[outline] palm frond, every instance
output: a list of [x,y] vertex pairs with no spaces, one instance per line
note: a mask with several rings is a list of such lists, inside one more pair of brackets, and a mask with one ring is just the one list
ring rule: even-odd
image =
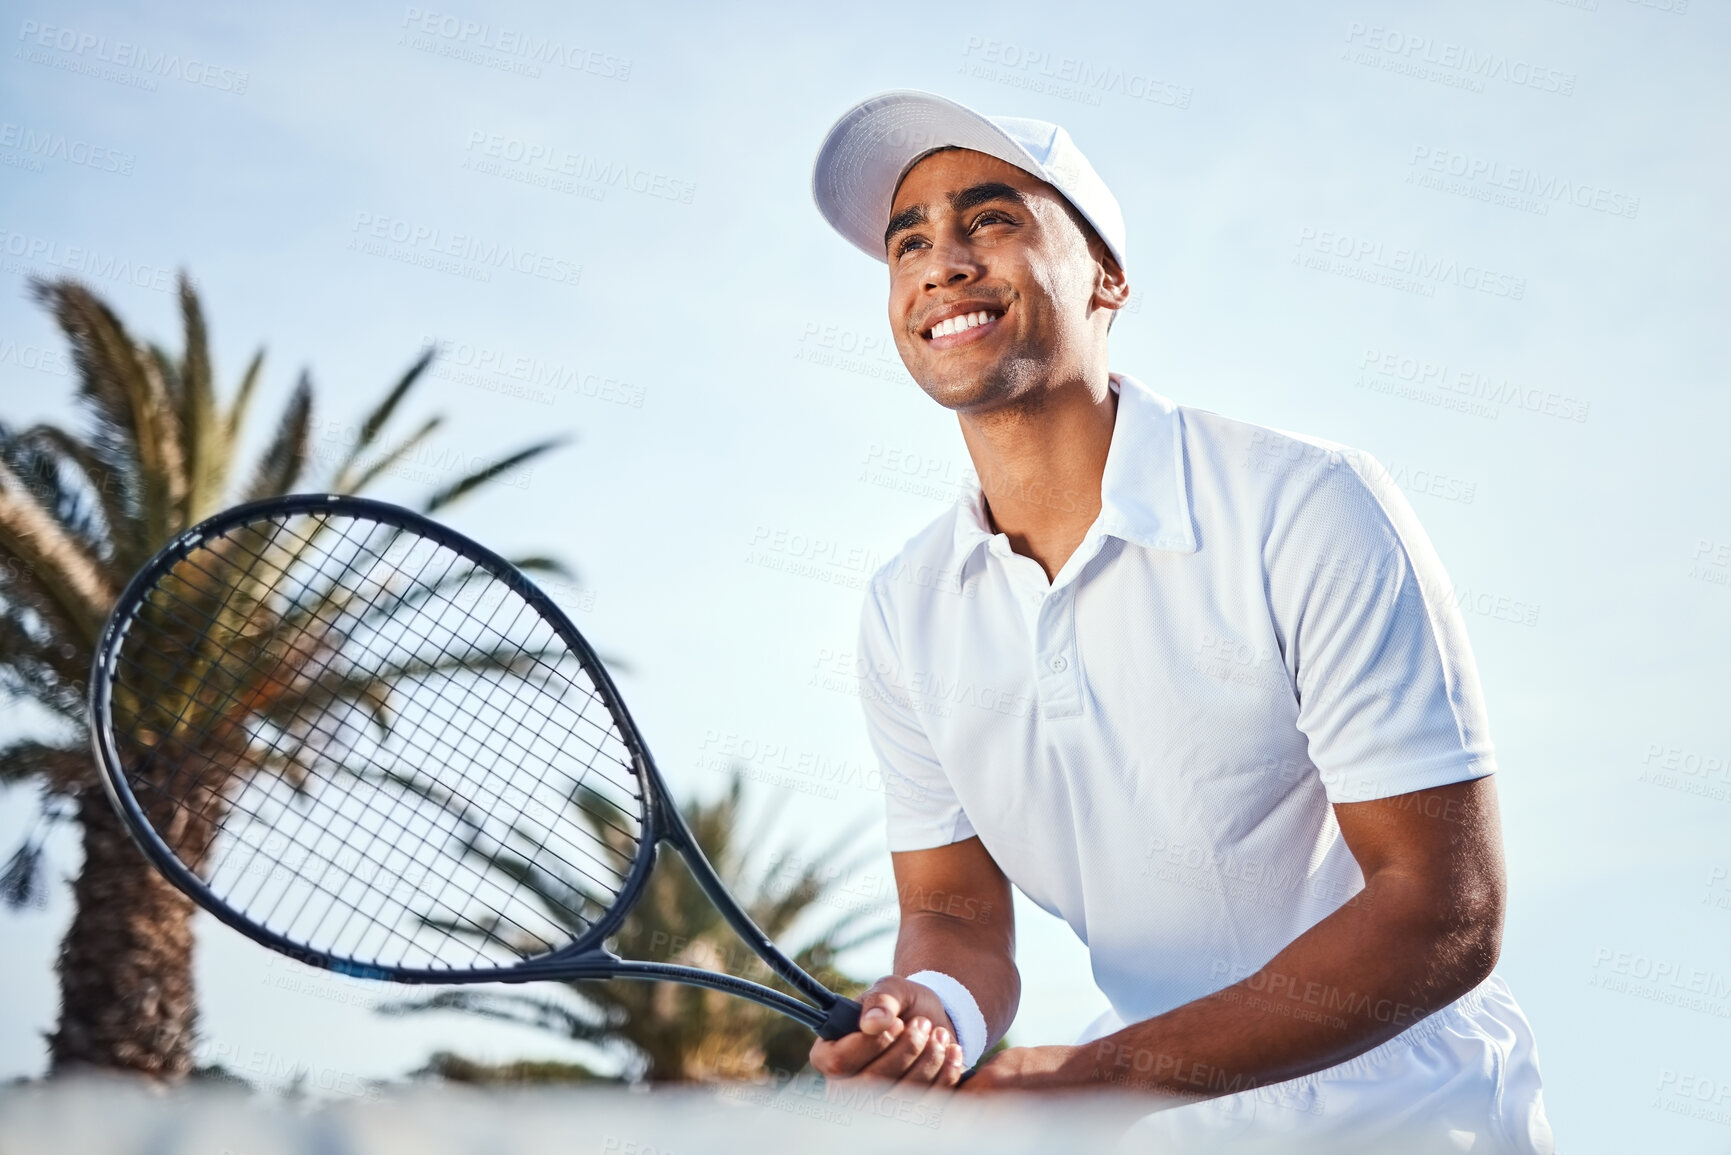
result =
[[165,348],[153,341],[140,344],[140,356],[146,360],[161,386],[161,391],[170,413],[176,423],[181,419],[184,393],[179,366]]
[[[476,840],[466,843],[464,850],[485,869],[498,873],[538,900],[545,911],[575,935],[581,935],[603,915],[612,902],[611,887],[603,880],[575,877],[567,872],[540,865],[503,847],[485,848]],[[487,937],[523,954],[542,953],[554,945],[545,941],[521,942],[520,938],[489,932]]]
[[113,442],[110,447],[125,464],[134,464],[141,530],[152,540],[164,540],[178,529],[173,520],[186,488],[184,443],[168,381],[148,349],[133,340],[113,313],[87,287],[71,279],[34,282],[38,298],[49,306],[74,348],[74,360],[79,369],[81,397],[91,404]]
[[121,498],[125,516],[114,518],[117,553],[133,556],[150,536],[149,520],[163,505],[161,483],[148,483],[144,449],[138,441],[133,399],[147,394],[148,386],[139,367],[136,348],[117,318],[85,288],[72,280],[52,281],[33,279],[31,292],[53,315],[70,343],[79,378],[78,395],[94,423],[89,443],[112,477],[115,494]]
[[[671,1080],[752,1078],[770,1070],[792,1071],[802,1067],[811,1036],[801,1026],[765,1008],[710,991],[635,979],[571,984],[570,993],[614,1024],[601,1030],[587,1008],[578,1022],[567,1008],[520,996],[502,996],[504,1003],[480,993],[461,992],[393,1007],[388,1014],[449,1010],[508,1020],[561,1036],[610,1046],[631,1057],[626,1077]],[[790,989],[740,943],[687,871],[660,869],[650,876],[648,887],[609,944],[623,956],[649,958],[726,971],[784,990]],[[738,825],[745,801],[742,772],[737,769],[726,791],[713,801],[688,803],[681,811],[700,847],[762,927],[761,911],[780,924],[817,911],[836,886],[834,871],[807,864],[789,881],[752,882],[743,874],[756,840]],[[836,956],[894,931],[873,909],[849,904],[814,933],[792,957],[822,982],[844,993],[856,992],[861,985],[835,969]],[[480,867],[546,897],[559,897],[566,882],[554,883],[521,854],[503,853],[497,845],[476,843],[469,851]],[[829,863],[846,848],[838,843],[805,863]],[[606,838],[609,832],[579,809],[572,815]]]
[[311,407],[311,379],[303,373],[279,422],[276,434],[259,463],[244,493],[242,501],[249,501],[291,492],[304,467],[308,453]]
[[559,1086],[614,1081],[582,1063],[551,1060],[519,1060],[498,1064],[472,1060],[450,1051],[436,1051],[422,1067],[408,1073],[410,1079],[432,1077],[450,1083],[489,1087]]
[[515,568],[526,573],[542,572],[565,578],[574,582],[577,578],[576,571],[560,559],[545,555],[531,555],[507,559]]
[[181,271],[177,278],[177,294],[183,317],[184,345],[180,371],[181,382],[187,397],[192,398],[201,395],[207,399],[214,399],[214,388],[208,346],[208,335],[199,300],[185,272]]
[[[758,901],[750,908],[754,919],[772,938],[781,935],[833,889],[838,878],[851,878],[872,855],[869,850],[862,850],[850,858],[845,852],[857,842],[871,819],[863,818],[842,831],[831,843],[812,855],[802,857],[804,868],[792,874],[778,867],[788,859],[778,855],[775,865],[766,874],[766,879],[781,879],[779,883],[758,888]],[[856,907],[828,929],[833,933],[856,915],[869,915],[889,911],[888,895],[880,895],[873,903]]]
[[248,698],[258,716],[284,725],[292,719],[320,716],[345,703],[357,703],[379,721],[391,691],[403,683],[417,683],[489,671],[520,675],[551,665],[565,654],[561,645],[529,651],[510,645],[487,651],[469,651],[461,654],[411,657],[355,672],[342,668],[324,668],[311,677],[300,677],[300,670],[265,670],[259,680],[275,679],[282,689],[267,699]]
[[[10,605],[0,610],[0,700],[31,699],[52,713],[69,718],[81,718],[84,707],[85,675],[88,668],[88,652],[73,644],[70,657],[64,645],[51,639],[73,639],[77,635],[69,629],[59,632],[45,627],[29,613]],[[86,659],[83,670],[76,669],[76,659],[81,653]]]
[[456,990],[441,992],[430,997],[383,1004],[376,1009],[379,1014],[395,1017],[438,1011],[454,1011],[554,1032],[566,1038],[581,1041],[600,1041],[606,1037],[606,1032],[619,1026],[618,1016],[583,1000],[568,1005],[548,998],[522,994]]
[[27,837],[0,872],[0,904],[13,911],[45,908],[47,899],[47,888],[42,867],[42,843],[36,839]]
[[518,451],[493,464],[464,477],[432,495],[423,506],[424,512],[431,513],[454,502],[494,478],[542,454],[566,444],[571,439],[564,436],[545,440]]
[[[864,910],[846,914],[826,929],[821,941],[821,947],[825,955],[832,958],[874,941],[878,941],[896,930],[895,922],[878,922],[853,932],[853,923],[873,916]],[[808,946],[807,951],[814,949]]]
[[178,279],[178,293],[183,319],[184,343],[181,360],[175,369],[179,384],[178,408],[186,445],[188,484],[180,516],[184,525],[194,524],[221,508],[226,491],[233,450],[229,423],[220,415],[213,384],[207,332],[198,297],[183,272]]
[[429,347],[392,388],[361,424],[356,441],[335,472],[334,487],[340,492],[349,492],[360,487],[352,475],[359,459],[371,446],[405,395],[430,364],[435,354],[435,348]]
[[443,424],[443,417],[435,416],[430,418],[409,437],[364,467],[358,467],[352,480],[333,487],[342,492],[361,493],[380,476],[388,472],[423,443],[431,434]]
[[[44,502],[54,518],[94,556],[108,563],[113,557],[112,521],[125,513],[111,506],[118,494],[107,468],[88,446],[64,430],[50,424],[38,424],[13,435],[0,424],[0,457],[24,478],[40,478],[52,492]],[[111,580],[119,576],[111,572]]]
[[84,645],[91,648],[116,594],[102,565],[52,515],[4,461],[0,459],[0,557],[15,557],[74,628]]
[[160,507],[154,510],[154,520],[149,522],[153,537],[163,541],[185,527],[183,520],[187,495],[191,485],[186,431],[180,423],[181,414],[176,395],[178,391],[178,370],[166,355],[158,355],[158,350],[139,344],[136,348],[136,356],[146,393],[135,402],[135,437],[157,439],[157,445],[139,447],[148,494],[160,488]]
[[228,408],[225,420],[226,426],[226,441],[231,447],[238,444],[239,435],[260,377],[265,353],[261,347],[255,354],[243,376],[234,398]]
[[32,740],[22,740],[0,748],[0,785],[13,785],[34,777],[42,777],[49,792],[55,794],[68,794],[94,782],[96,770],[93,756],[88,746],[81,742],[62,745],[55,745]]

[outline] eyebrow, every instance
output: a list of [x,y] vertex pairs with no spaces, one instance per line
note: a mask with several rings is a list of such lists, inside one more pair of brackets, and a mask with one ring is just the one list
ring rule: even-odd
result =
[[[947,198],[952,209],[961,212],[994,200],[1007,200],[1023,207],[1027,206],[1026,198],[1012,186],[1001,182],[984,182],[953,193]],[[889,222],[884,238],[886,251],[891,240],[897,233],[928,222],[928,215],[923,205],[913,205],[894,215]]]
[[892,238],[899,232],[927,223],[928,216],[923,205],[913,205],[892,216],[885,233],[884,240],[886,251]]

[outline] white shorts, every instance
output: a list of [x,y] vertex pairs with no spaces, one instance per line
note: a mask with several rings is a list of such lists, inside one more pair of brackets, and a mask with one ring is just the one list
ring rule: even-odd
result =
[[[1119,1148],[1126,1152],[1325,1152],[1336,1155],[1358,1152],[1470,1152],[1477,1155],[1554,1155],[1554,1140],[1543,1106],[1536,1048],[1531,1029],[1502,977],[1494,973],[1475,989],[1392,1039],[1344,1063],[1299,1078],[1152,1114],[1133,1125]],[[1110,1011],[1087,1030],[1080,1042],[1090,1042],[1123,1026]]]

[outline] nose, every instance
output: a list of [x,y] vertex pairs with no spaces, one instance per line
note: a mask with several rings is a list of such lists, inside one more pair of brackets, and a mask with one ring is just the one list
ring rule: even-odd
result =
[[972,247],[948,230],[943,230],[927,252],[926,266],[923,273],[924,286],[928,289],[951,288],[977,278],[983,273],[983,267]]

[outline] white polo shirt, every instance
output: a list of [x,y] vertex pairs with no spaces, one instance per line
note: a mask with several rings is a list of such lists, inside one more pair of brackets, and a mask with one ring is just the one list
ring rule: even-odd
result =
[[[1123,1023],[1148,1018],[1250,976],[1291,941],[1364,887],[1329,805],[1395,795],[1488,775],[1496,770],[1478,678],[1446,574],[1407,502],[1373,459],[1341,446],[1178,406],[1127,375],[1112,375],[1119,402],[1095,524],[1054,579],[988,527],[978,489],[919,533],[871,579],[862,617],[859,663],[868,733],[885,771],[890,849],[923,850],[977,835],[1013,883],[1044,909],[1064,919],[1090,950],[1094,978]],[[1083,495],[1053,491],[1027,497],[1076,504]]]

